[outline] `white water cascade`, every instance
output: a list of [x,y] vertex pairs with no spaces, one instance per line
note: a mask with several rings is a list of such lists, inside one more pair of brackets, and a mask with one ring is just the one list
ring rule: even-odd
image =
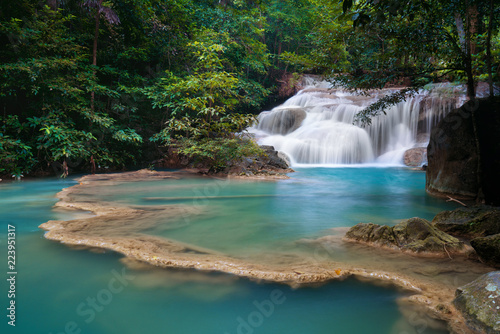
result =
[[378,91],[369,96],[354,95],[338,89],[331,88],[327,82],[308,80],[307,86],[283,104],[269,111],[262,112],[258,117],[258,124],[249,129],[261,145],[270,145],[289,156],[293,165],[307,164],[312,165],[378,164],[383,165],[402,165],[404,152],[411,148],[427,146],[430,132],[433,126],[458,104],[457,98],[443,98],[432,92],[424,91],[417,95],[386,110],[387,114],[374,117],[371,125],[363,128],[353,123],[356,114],[365,107],[374,102],[382,95],[390,93],[391,89]]

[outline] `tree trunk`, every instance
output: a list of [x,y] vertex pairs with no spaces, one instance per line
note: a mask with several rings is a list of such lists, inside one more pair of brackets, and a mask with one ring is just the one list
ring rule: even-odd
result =
[[91,173],[94,175],[96,171],[96,167],[95,162],[93,158],[93,155],[91,155],[90,159],[91,169]]
[[69,174],[69,170],[66,158],[65,158],[62,165],[62,173],[61,177],[62,177],[66,178]]
[[[93,61],[92,63],[95,67],[97,64],[97,56],[98,38],[99,34],[100,16],[100,10],[103,0],[100,0],[98,7],[96,8],[95,23],[96,21],[95,30],[93,48]],[[93,114],[94,111],[94,107],[95,93],[93,90],[91,93],[91,113]],[[96,76],[96,72],[94,68],[94,77]]]
[[47,0],[47,6],[48,6],[52,9],[50,10],[54,10],[54,11],[58,9],[58,1],[56,0]]
[[466,84],[467,90],[467,97],[471,100],[475,99],[476,98],[475,85],[473,74],[472,63],[472,58],[470,53],[468,53],[464,59],[465,63],[465,69],[467,76],[467,80]]
[[475,5],[470,5],[467,9],[467,13],[468,37],[468,41],[470,44],[470,51],[471,55],[476,54],[476,43],[475,36],[476,36],[478,32],[479,14],[477,7],[477,5],[473,4]]
[[[465,29],[461,15],[457,12],[455,15],[455,22],[459,38],[459,42],[461,47],[462,53],[462,61],[467,77],[466,88],[467,86],[467,96],[470,100],[475,98],[475,85],[474,81],[472,65],[471,42],[471,29]],[[467,22],[471,21],[468,17]]]
[[475,99],[476,95],[475,88],[474,75],[472,65],[472,60],[473,56],[476,52],[476,46],[475,37],[477,33],[478,15],[477,5],[470,5],[470,1],[466,1],[466,21],[467,25],[466,36],[466,49],[465,66],[467,77],[467,95],[470,100]]
[[492,59],[491,52],[491,39],[492,35],[493,17],[493,0],[490,0],[489,12],[490,11],[488,30],[487,34],[486,53],[486,63],[488,74],[489,92],[489,96],[492,97],[494,96],[493,79],[492,68],[491,57]]

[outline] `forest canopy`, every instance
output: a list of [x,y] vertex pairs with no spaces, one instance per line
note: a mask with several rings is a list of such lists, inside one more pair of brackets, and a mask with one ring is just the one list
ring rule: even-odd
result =
[[[223,168],[225,160],[249,153],[258,153],[258,147],[238,134],[255,121],[255,116],[265,106],[272,106],[296,91],[302,74],[319,74],[348,89],[358,90],[380,88],[390,85],[405,85],[408,89],[397,100],[431,82],[452,81],[467,84],[469,98],[475,98],[474,86],[478,81],[499,82],[500,39],[499,28],[500,6],[492,0],[476,1],[437,1],[411,0],[407,1],[267,0],[50,0],[46,1],[21,0],[0,2],[0,175],[17,175],[53,171],[65,175],[72,169],[81,171],[110,170],[145,165],[165,154],[170,147]],[[380,112],[378,106],[360,116],[369,118]]]

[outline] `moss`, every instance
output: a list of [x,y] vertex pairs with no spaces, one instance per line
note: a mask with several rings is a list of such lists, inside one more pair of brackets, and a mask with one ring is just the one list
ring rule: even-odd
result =
[[393,227],[382,225],[382,226],[370,223],[362,223],[358,224],[349,230],[346,234],[346,238],[352,240],[365,242],[378,245],[406,250],[418,253],[423,252],[440,253],[445,254],[449,251],[461,251],[464,247],[463,243],[454,237],[447,234],[437,229],[429,222],[420,218],[410,218],[401,222]]
[[500,234],[497,234],[485,237],[481,237],[471,240],[471,245],[475,250],[479,257],[485,262],[491,265],[495,266],[500,267]]
[[433,219],[432,224],[441,230],[450,234],[463,237],[472,238],[490,235],[500,233],[500,210],[492,207],[473,207],[471,208],[461,208],[451,211],[445,211],[438,214]]
[[500,329],[500,313],[497,308],[500,304],[500,272],[491,272],[462,287],[457,289],[454,304],[457,308],[465,317],[469,326],[480,333],[499,333]]

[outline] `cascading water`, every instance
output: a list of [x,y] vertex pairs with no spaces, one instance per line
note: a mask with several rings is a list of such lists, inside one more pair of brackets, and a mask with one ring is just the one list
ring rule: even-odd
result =
[[270,145],[289,156],[293,164],[334,165],[374,163],[388,165],[402,165],[405,150],[416,147],[426,147],[432,127],[452,109],[456,107],[458,101],[456,97],[444,98],[430,91],[423,91],[419,94],[386,110],[386,114],[373,118],[370,126],[362,127],[354,123],[355,115],[364,108],[392,90],[381,90],[369,96],[354,95],[341,90],[331,88],[326,81],[314,81],[308,78],[305,88],[281,105],[270,111],[262,112],[258,117],[258,124],[249,129],[262,145]]

